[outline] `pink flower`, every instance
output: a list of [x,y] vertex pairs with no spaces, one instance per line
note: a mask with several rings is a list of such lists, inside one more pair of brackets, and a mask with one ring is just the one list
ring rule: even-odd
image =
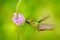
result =
[[[24,18],[22,14],[18,14],[14,13],[14,14],[12,18],[13,23],[18,24],[16,25],[20,25],[24,22]],[[18,15],[18,19],[17,16],[17,14]]]

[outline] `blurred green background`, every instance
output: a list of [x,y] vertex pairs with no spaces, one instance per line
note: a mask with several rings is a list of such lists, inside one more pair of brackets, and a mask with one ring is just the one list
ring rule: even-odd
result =
[[[46,23],[50,24],[54,24],[55,25],[54,28],[55,26],[54,30],[48,31],[46,31],[38,32],[29,25],[26,23],[24,23],[24,24],[20,26],[20,40],[60,40],[60,0],[22,0],[21,4],[19,6],[19,11],[22,15],[23,13],[23,17],[24,15],[25,19],[30,18],[34,18],[32,19],[38,20],[48,15],[50,15],[52,16],[40,24]],[[17,29],[16,23],[15,25],[12,21],[12,17],[14,13],[16,10],[16,6],[19,0],[0,0],[0,40],[17,40],[17,34],[16,27]]]

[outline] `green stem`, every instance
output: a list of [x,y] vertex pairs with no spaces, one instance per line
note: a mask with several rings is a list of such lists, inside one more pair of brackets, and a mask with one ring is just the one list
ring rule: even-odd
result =
[[19,14],[18,9],[21,2],[21,0],[19,0],[16,7],[17,18],[18,20],[18,12]]
[[20,27],[18,25],[17,30],[17,37],[18,35],[17,40],[20,40]]
[[18,9],[21,2],[21,0],[19,0],[16,7],[16,11],[18,14]]

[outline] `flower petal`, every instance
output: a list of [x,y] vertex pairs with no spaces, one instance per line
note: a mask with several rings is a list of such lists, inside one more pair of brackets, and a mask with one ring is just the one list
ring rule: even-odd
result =
[[19,19],[15,19],[17,18],[16,14],[17,15],[15,12],[14,15],[12,18],[12,20],[15,24],[20,25],[24,22],[24,18],[22,14],[18,14],[18,18]]

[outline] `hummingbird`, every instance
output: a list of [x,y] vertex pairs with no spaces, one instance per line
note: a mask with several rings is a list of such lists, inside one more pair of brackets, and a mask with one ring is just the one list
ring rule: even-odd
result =
[[27,21],[25,22],[34,28],[39,31],[49,30],[53,30],[53,25],[51,24],[42,24],[40,23],[51,16],[49,15],[45,17],[36,22],[32,19],[25,20]]

